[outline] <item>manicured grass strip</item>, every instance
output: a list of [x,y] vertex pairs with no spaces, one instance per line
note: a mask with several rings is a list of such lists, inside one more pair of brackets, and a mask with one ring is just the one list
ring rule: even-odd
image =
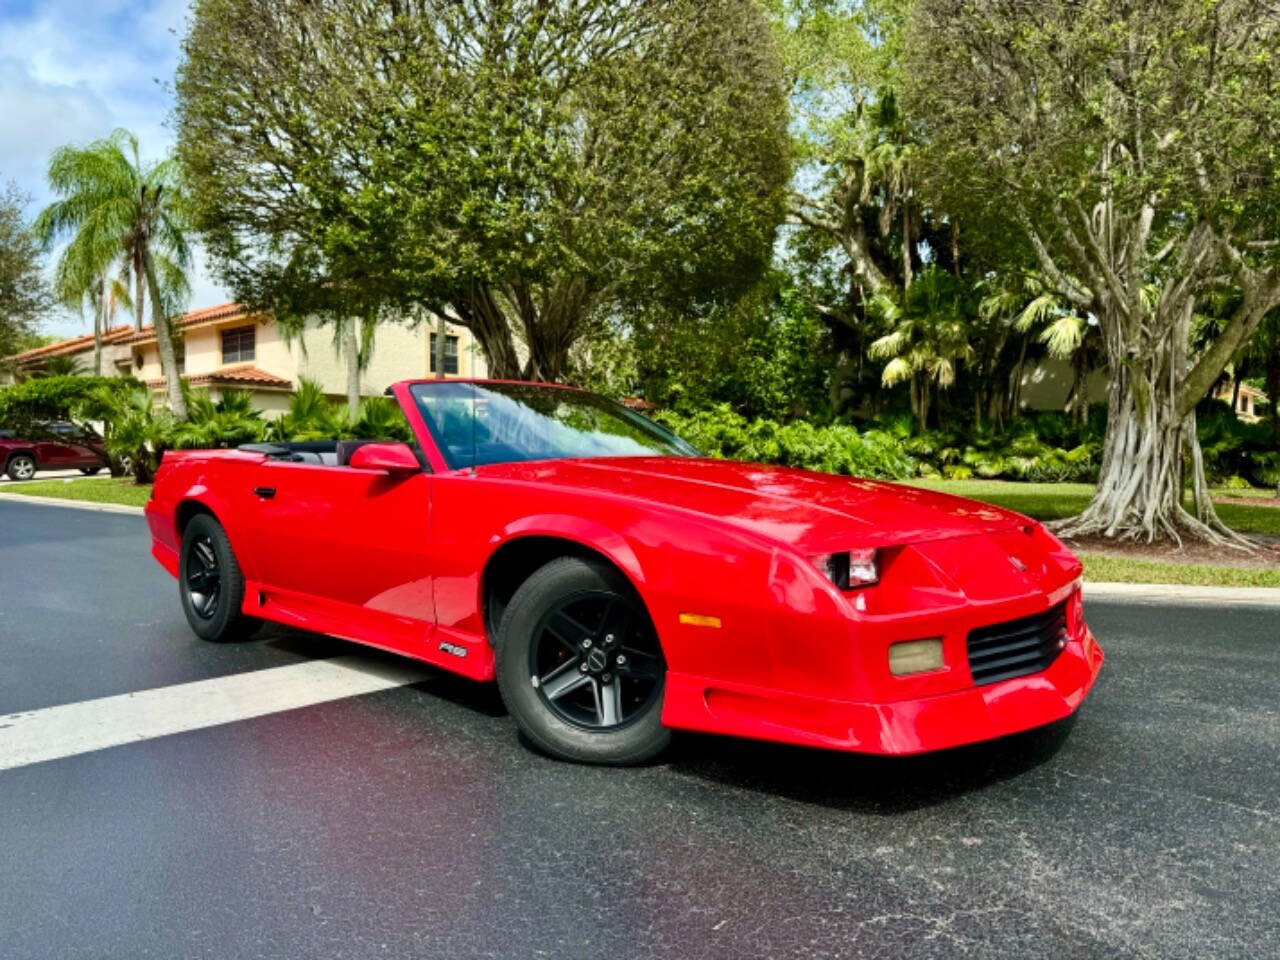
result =
[[78,500],[90,502],[144,506],[150,497],[151,485],[137,485],[131,478],[75,478],[67,479],[37,480],[7,484],[0,491],[5,493],[39,497],[49,497]]
[[[1028,483],[986,480],[918,480],[911,483],[930,489],[975,499],[1014,510],[1043,521],[1062,519],[1081,512],[1092,497],[1093,485],[1080,483]],[[1244,533],[1264,533],[1280,535],[1280,507],[1223,503],[1217,505],[1219,517],[1229,526]],[[1222,491],[1223,495],[1235,495],[1230,491]]]
[[1083,553],[1079,555],[1084,565],[1084,577],[1088,581],[1211,586],[1267,587],[1280,588],[1280,569],[1260,567],[1232,567],[1195,564],[1170,563],[1103,554]]

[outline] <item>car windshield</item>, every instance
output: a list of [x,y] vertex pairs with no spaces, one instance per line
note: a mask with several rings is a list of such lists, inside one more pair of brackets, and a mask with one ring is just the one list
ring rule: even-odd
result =
[[413,384],[410,391],[450,469],[522,461],[592,457],[642,456],[697,456],[698,451],[666,429],[613,401],[586,392],[558,387],[519,384],[455,382]]

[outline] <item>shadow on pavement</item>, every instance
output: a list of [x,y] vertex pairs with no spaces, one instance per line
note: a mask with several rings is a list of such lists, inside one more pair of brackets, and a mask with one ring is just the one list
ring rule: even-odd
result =
[[919,809],[1020,776],[1055,757],[1075,724],[1075,714],[1057,723],[997,740],[934,753],[905,757],[868,756],[688,733],[678,736],[665,759],[672,772],[808,803],[872,814],[890,815]]

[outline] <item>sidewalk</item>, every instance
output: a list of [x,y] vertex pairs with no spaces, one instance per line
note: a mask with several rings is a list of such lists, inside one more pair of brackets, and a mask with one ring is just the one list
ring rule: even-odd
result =
[[1229,605],[1280,606],[1280,589],[1263,587],[1196,586],[1172,584],[1146,584],[1085,581],[1084,586],[1084,600],[1108,600],[1165,605],[1174,604],[1224,604]]

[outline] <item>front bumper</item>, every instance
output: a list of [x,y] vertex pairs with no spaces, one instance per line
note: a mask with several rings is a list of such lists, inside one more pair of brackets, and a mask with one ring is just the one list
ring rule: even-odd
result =
[[906,755],[949,748],[1005,736],[1053,723],[1073,713],[1091,689],[1105,656],[1087,627],[1080,639],[1072,640],[1044,672],[934,696],[883,703],[853,702],[800,696],[782,691],[724,683],[687,674],[667,672],[662,722],[670,727],[870,754]]

